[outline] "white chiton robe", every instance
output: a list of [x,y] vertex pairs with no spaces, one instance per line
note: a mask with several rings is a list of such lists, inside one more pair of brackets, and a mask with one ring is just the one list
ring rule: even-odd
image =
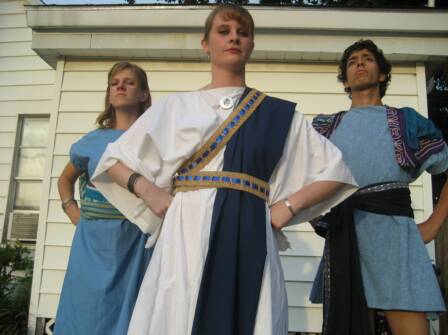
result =
[[[128,335],[185,335],[191,333],[204,264],[207,256],[211,223],[216,189],[204,189],[176,193],[162,223],[145,205],[142,201],[120,186],[112,182],[106,172],[118,160],[167,191],[171,190],[172,178],[182,163],[201,147],[231,112],[220,107],[219,102],[222,97],[229,96],[238,100],[245,88],[234,87],[197,91],[172,95],[161,100],[144,113],[115,143],[109,144],[92,179],[96,186],[114,206],[118,208],[127,218],[152,236],[149,243],[156,243],[151,261],[145,275],[135,307]],[[329,199],[300,212],[291,224],[308,221],[339,203],[356,190],[356,183],[351,173],[342,160],[341,152],[326,139],[318,134],[299,111],[294,115],[282,156],[269,182],[270,188],[269,201],[266,205],[266,238],[267,254],[260,295],[254,334],[258,335],[287,334],[288,326],[287,299],[284,280],[278,252],[279,247],[277,239],[270,223],[269,206],[285,198],[308,184],[319,181],[337,181],[347,184]],[[202,171],[222,171],[225,148],[204,167]]]

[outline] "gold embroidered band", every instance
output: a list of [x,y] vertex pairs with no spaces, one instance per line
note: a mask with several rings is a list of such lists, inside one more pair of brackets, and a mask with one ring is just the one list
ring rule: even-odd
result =
[[174,177],[174,184],[175,188],[174,193],[184,191],[188,191],[206,188],[229,188],[248,192],[257,196],[267,202],[269,195],[269,184],[258,178],[243,173],[229,172],[202,171],[184,175],[178,175]]
[[195,171],[199,171],[211,161],[228,142],[235,133],[252,114],[264,99],[266,95],[254,89],[253,88],[223,123],[213,134],[207,142],[190,158],[179,168],[178,173],[180,175]]
[[248,192],[257,196],[266,201],[268,200],[269,192],[269,185],[264,181],[255,177],[243,173],[220,171],[208,171],[200,172],[221,150],[229,141],[236,132],[252,114],[267,96],[253,88],[223,123],[213,134],[208,141],[185,162],[179,169],[177,173],[173,178],[174,192],[188,191],[206,188],[229,188]]

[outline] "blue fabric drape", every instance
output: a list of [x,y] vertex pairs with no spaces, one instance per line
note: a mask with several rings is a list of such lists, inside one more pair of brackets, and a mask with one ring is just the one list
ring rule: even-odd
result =
[[[199,293],[192,333],[198,335],[212,334],[217,335],[248,335],[253,334],[266,256],[266,214],[264,201],[250,193],[229,189],[218,189],[213,212],[209,250],[207,256]],[[262,104],[238,131],[227,145],[224,155],[224,171],[241,172],[268,181],[281,156],[295,109],[295,104],[267,96]]]

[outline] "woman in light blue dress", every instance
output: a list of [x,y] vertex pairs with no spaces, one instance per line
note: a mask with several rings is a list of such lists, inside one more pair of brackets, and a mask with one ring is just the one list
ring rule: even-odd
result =
[[[125,62],[121,62],[114,65],[109,72],[105,111],[99,115],[97,121],[99,128],[88,133],[72,146],[70,152],[70,160],[59,178],[58,187],[62,202],[62,208],[76,228],[56,318],[54,333],[60,335],[121,335],[126,333],[139,288],[151,256],[152,249],[145,248],[148,236],[128,220],[102,196],[89,181],[108,143],[113,142],[150,106],[150,93],[145,72],[136,65]],[[79,178],[81,204],[80,209],[74,198],[74,183]]]

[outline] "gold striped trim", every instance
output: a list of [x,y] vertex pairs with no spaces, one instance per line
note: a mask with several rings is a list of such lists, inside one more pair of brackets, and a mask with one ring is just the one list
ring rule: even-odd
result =
[[110,203],[106,203],[87,201],[81,199],[80,204],[81,202],[81,216],[87,219],[126,219],[126,217],[117,209]]
[[122,220],[126,219],[126,217],[122,215],[101,214],[93,213],[89,211],[81,211],[81,216],[86,219],[101,219],[108,220],[113,219],[118,220]]
[[[185,162],[178,170],[178,173],[184,175],[191,172],[200,170],[208,164],[221,150],[225,146],[235,133],[253,113],[262,102],[266,96],[265,94],[253,88],[223,123],[217,129],[206,143],[194,153],[192,157]],[[256,98],[253,104],[248,109],[243,116],[241,116],[237,123],[228,132],[224,137],[217,145],[215,149],[210,150],[210,147],[216,142],[218,138],[223,132],[238,115],[249,102],[252,98]],[[209,150],[209,154],[204,158],[204,153]],[[194,163],[198,159],[202,160],[198,163]],[[192,168],[188,167],[193,164],[196,165]],[[181,171],[186,169],[189,171],[183,172]]]
[[[174,193],[185,191],[189,191],[207,188],[228,188],[248,192],[266,201],[268,200],[269,194],[269,184],[266,182],[260,179],[244,173],[228,172],[224,172],[204,171],[202,172],[191,173],[177,176],[174,179],[174,187],[175,185]],[[203,177],[209,177],[209,180],[204,180]],[[228,178],[230,181],[224,181],[223,178]],[[240,182],[235,182],[232,180],[240,180]],[[212,180],[213,177],[220,180]]]
[[83,200],[82,199],[80,200],[81,206],[89,206],[98,208],[111,209],[118,211],[112,204],[108,203],[95,202]]

